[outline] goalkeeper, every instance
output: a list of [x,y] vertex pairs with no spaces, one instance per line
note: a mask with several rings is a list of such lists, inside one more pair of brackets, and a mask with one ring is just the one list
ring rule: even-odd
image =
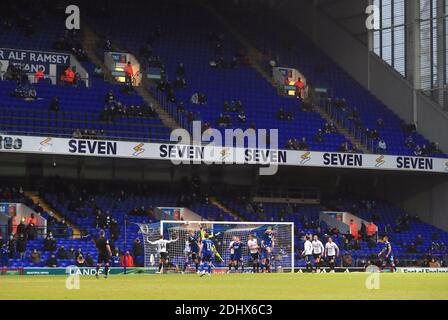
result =
[[[208,239],[212,241],[214,243],[215,247],[216,248],[218,248],[218,244],[216,242],[218,241],[217,237],[222,233],[219,232],[215,234],[212,234],[211,232],[209,233],[208,234]],[[201,224],[199,224],[200,232],[200,239],[202,242],[205,238],[205,234],[207,233],[203,228]],[[215,253],[215,259],[219,262],[224,262],[224,260],[218,251],[216,250]]]

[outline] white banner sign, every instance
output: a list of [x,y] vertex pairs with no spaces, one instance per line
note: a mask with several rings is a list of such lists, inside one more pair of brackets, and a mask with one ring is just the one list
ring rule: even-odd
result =
[[316,167],[366,169],[410,171],[448,173],[448,159],[423,157],[417,157],[363,154],[285,150],[279,150],[190,145],[134,142],[94,140],[24,136],[8,136],[2,135],[0,142],[0,152],[47,154],[108,157],[159,160],[169,160],[176,164],[181,163],[204,164],[245,164]]
[[448,273],[448,268],[430,268],[412,267],[403,268],[397,268],[398,272],[407,273]]

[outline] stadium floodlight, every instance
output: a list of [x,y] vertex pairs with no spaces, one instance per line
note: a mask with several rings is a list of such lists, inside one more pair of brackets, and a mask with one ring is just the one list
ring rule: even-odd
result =
[[162,234],[165,239],[178,239],[178,241],[172,242],[167,245],[168,255],[172,270],[180,270],[179,266],[182,266],[189,256],[188,234],[192,232],[199,240],[205,231],[214,243],[216,248],[217,254],[213,263],[216,269],[221,270],[227,269],[230,259],[230,252],[229,245],[236,235],[242,243],[242,262],[246,269],[244,270],[251,270],[251,263],[252,263],[247,244],[249,235],[254,235],[257,239],[262,253],[263,251],[262,241],[266,230],[270,227],[272,228],[274,237],[274,247],[271,254],[271,270],[274,272],[294,272],[294,222],[261,222],[195,221],[160,220],[160,222],[145,224],[138,223],[144,241],[144,264],[146,268],[155,265],[153,260],[151,264],[151,257],[158,257],[157,247],[147,241],[157,241]]

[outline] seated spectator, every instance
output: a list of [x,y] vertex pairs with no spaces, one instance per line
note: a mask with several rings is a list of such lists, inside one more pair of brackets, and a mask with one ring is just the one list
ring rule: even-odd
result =
[[383,153],[387,151],[387,147],[386,142],[382,139],[380,139],[378,143],[378,151],[379,153]]
[[409,148],[412,149],[416,147],[416,145],[414,141],[412,136],[411,135],[407,137],[405,141],[405,145]]
[[9,252],[8,245],[5,243],[0,246],[0,267],[4,268],[9,266]]
[[87,255],[85,259],[85,266],[88,267],[94,267],[95,265],[95,263],[91,254],[92,253],[87,253]]
[[74,258],[75,260],[78,259],[79,256],[83,256],[82,248],[78,248],[74,253]]
[[228,101],[225,101],[223,105],[223,108],[224,112],[231,112],[232,110],[231,111],[231,106]]
[[84,254],[79,254],[76,258],[76,266],[79,267],[85,267],[85,259],[83,255]]
[[134,267],[134,261],[131,255],[130,255],[129,251],[125,251],[127,252],[121,257],[121,266],[124,267]]
[[295,149],[294,140],[295,139],[291,138],[287,140],[285,148],[288,150],[293,150]]
[[429,148],[425,145],[427,144],[423,144],[421,150],[421,155],[424,156],[428,156],[430,152]]
[[412,244],[407,245],[406,250],[407,253],[415,253],[419,252],[417,250],[416,244],[414,243],[410,243]]
[[112,219],[111,224],[110,222],[110,227],[109,232],[110,230],[110,236],[113,241],[117,241],[120,237],[120,227],[118,223],[115,219]]
[[21,232],[18,236],[17,241],[17,252],[19,253],[20,257],[20,259],[24,260],[26,255],[27,243],[26,235],[22,233]]
[[119,252],[120,251],[116,248],[110,260],[111,260],[111,267],[120,267],[121,265],[121,260]]
[[179,63],[176,69],[176,76],[183,78],[185,75],[185,67],[183,63]]
[[37,249],[33,249],[32,253],[31,254],[31,262],[35,264],[39,264],[41,261],[41,254]]
[[134,260],[137,260],[138,257],[143,256],[143,247],[141,242],[139,238],[136,238],[133,243],[133,254]]
[[286,118],[286,113],[282,107],[280,108],[279,109],[277,113],[277,118],[280,120],[285,120]]
[[435,154],[441,154],[442,152],[439,148],[439,143],[435,142],[432,142],[429,147],[429,152]]
[[116,101],[115,97],[112,90],[111,90],[106,94],[105,98],[105,102],[109,104],[111,104]]
[[419,246],[423,245],[424,241],[422,235],[420,234],[416,236],[415,243],[418,247]]
[[244,111],[242,111],[242,112],[238,114],[237,118],[237,122],[246,123],[247,120],[246,115]]
[[13,237],[15,236],[11,235],[10,236],[7,243],[6,244],[8,248],[8,257],[12,259],[16,258],[17,252],[17,240]]
[[420,146],[418,145],[416,145],[416,146],[413,153],[414,153],[415,156],[421,156],[422,154],[422,150]]
[[377,119],[377,124],[379,127],[383,127],[384,125],[384,121],[381,117]]
[[15,89],[11,94],[12,97],[20,98],[25,100],[28,101],[34,101],[37,97],[37,93],[34,87],[32,86],[28,83],[19,83]]
[[66,222],[65,219],[62,219],[58,224],[57,228],[58,230],[58,236],[61,237],[67,237],[68,235],[68,227]]
[[51,267],[55,268],[58,267],[58,263],[56,258],[54,254],[52,254],[48,259],[45,264],[46,267]]
[[99,66],[95,66],[94,72],[94,76],[97,77],[103,77],[104,75],[102,68]]
[[302,137],[302,138],[298,144],[298,150],[304,151],[308,151],[309,149],[309,147],[305,137]]
[[315,141],[319,143],[323,143],[324,141],[324,134],[322,130],[323,129],[318,129],[318,131],[315,136],[314,139]]
[[349,147],[348,142],[344,142],[343,145],[342,143],[339,149],[340,152],[347,152],[349,151]]
[[221,113],[217,120],[217,125],[221,127],[226,127],[231,125],[230,115],[224,115]]
[[55,97],[53,97],[50,103],[50,111],[58,112],[59,110],[59,99],[56,95]]
[[432,268],[440,268],[441,266],[440,262],[434,258],[432,258],[430,262],[428,264],[429,267]]
[[177,76],[175,81],[174,84],[175,88],[179,88],[178,89],[182,88],[186,88],[187,86],[187,84],[185,78]]
[[37,236],[37,227],[32,223],[31,223],[27,225],[26,230],[26,236],[28,240],[35,240]]
[[111,51],[112,49],[112,45],[111,40],[107,39],[106,40],[104,44],[104,49],[107,51]]
[[351,267],[353,262],[353,260],[349,252],[344,252],[342,259],[342,263],[343,267]]
[[56,241],[53,236],[51,232],[46,236],[46,237],[44,241],[44,251],[55,251],[56,249]]
[[59,259],[63,259],[61,260],[69,259],[69,253],[66,251],[65,246],[62,245],[58,250],[56,254],[58,260]]

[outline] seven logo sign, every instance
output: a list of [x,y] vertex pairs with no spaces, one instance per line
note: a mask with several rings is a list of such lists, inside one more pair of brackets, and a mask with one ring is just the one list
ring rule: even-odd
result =
[[137,156],[144,152],[146,150],[143,148],[144,144],[142,143],[140,143],[136,145],[133,149],[135,152],[132,154],[135,156]]
[[311,160],[311,152],[308,151],[306,152],[299,158],[303,159],[299,162],[302,164],[304,164]]
[[376,162],[375,167],[379,167],[383,165],[385,163],[385,159],[384,155],[379,156],[376,160]]
[[39,147],[39,151],[46,151],[53,145],[52,142],[52,138],[47,138],[43,140],[40,143],[41,146]]
[[379,30],[380,28],[380,10],[377,6],[373,5],[369,5],[366,9],[365,13],[369,16],[367,17],[366,22],[366,28],[369,30]]

